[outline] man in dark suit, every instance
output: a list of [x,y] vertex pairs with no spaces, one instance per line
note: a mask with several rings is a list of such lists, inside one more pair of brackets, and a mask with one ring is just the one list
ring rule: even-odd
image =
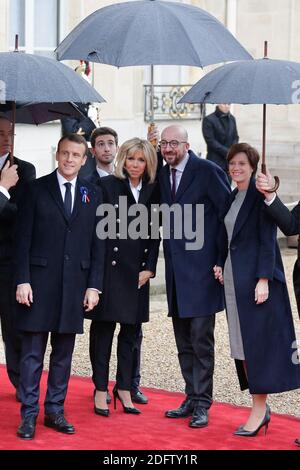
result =
[[[160,146],[162,155],[167,163],[159,173],[161,196],[161,203],[179,209],[179,216],[171,218],[169,239],[165,238],[164,229],[164,251],[166,271],[166,283],[169,313],[172,319],[180,366],[185,383],[186,398],[179,408],[167,411],[165,417],[172,418],[192,416],[189,426],[194,428],[203,427],[208,424],[208,411],[212,403],[213,374],[214,366],[214,335],[215,313],[224,309],[222,288],[215,283],[213,269],[217,261],[217,236],[220,226],[220,218],[229,200],[230,190],[225,173],[217,165],[197,157],[189,148],[187,131],[179,125],[172,125],[162,131]],[[194,232],[200,222],[204,225],[204,243],[202,247],[194,244],[196,240],[187,240],[186,232],[192,221]],[[196,215],[200,205],[204,205],[204,220],[200,220]],[[181,237],[176,236],[178,225],[183,223]],[[189,247],[187,242],[192,243]]]
[[[118,133],[112,128],[103,126],[98,128],[93,131],[91,138],[92,152],[95,158],[96,163],[96,167],[89,180],[94,184],[101,187],[101,178],[112,174],[114,169],[114,162],[118,149]],[[142,331],[142,327],[136,329],[137,333],[132,380],[131,396],[133,403],[144,404],[148,404],[148,399],[140,389],[140,383],[141,377],[140,373],[141,357],[141,345],[143,336]],[[92,352],[93,350],[93,345],[96,340],[94,336],[94,330],[91,328],[90,337],[90,346]],[[98,407],[97,404],[97,395],[95,395],[95,406]],[[93,355],[91,352],[90,357],[93,362]],[[109,394],[107,401],[110,402]]]
[[14,164],[8,169],[10,162],[10,154],[12,146],[12,124],[7,118],[0,116],[0,172],[2,169],[1,181],[5,180],[7,174],[11,176],[15,175],[16,170],[18,175],[18,180],[4,191],[1,192],[2,208],[0,215],[0,309],[2,336],[4,341],[7,372],[10,380],[17,392],[19,381],[19,367],[21,347],[20,336],[16,331],[13,320],[13,239],[19,204],[22,200],[25,183],[35,179],[35,169],[33,165],[29,163],[14,157]]
[[47,393],[44,404],[45,412],[44,424],[60,432],[73,435],[75,429],[64,417],[64,407],[71,367],[71,363],[76,334],[83,332],[84,309],[90,312],[98,302],[102,286],[104,255],[104,241],[99,240],[96,235],[96,210],[101,201],[101,192],[91,184],[78,178],[78,173],[86,158],[87,144],[82,136],[72,134],[59,141],[56,156],[58,167],[56,171],[35,181],[27,187],[26,196],[20,210],[16,236],[16,289],[16,324],[23,333],[19,391],[22,404],[21,410],[22,422],[16,435],[24,439],[33,439],[35,432],[35,424],[39,409],[39,386],[43,365],[43,359],[50,331],[52,350],[50,360]]
[[207,116],[203,120],[202,128],[203,136],[207,145],[207,159],[217,164],[227,173],[228,168],[227,163],[226,156],[229,149],[233,144],[238,143],[239,139],[235,118],[230,112],[230,104],[219,104],[213,113]]

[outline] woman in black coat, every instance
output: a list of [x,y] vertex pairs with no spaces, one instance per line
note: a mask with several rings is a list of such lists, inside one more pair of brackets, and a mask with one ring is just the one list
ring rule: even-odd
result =
[[235,360],[240,384],[242,390],[248,388],[252,395],[253,405],[248,421],[236,431],[234,435],[245,436],[254,436],[263,427],[267,430],[270,419],[270,410],[266,402],[268,393],[279,393],[300,387],[300,364],[293,360],[292,346],[295,340],[294,326],[282,262],[276,238],[276,225],[267,214],[263,196],[256,190],[254,177],[259,159],[258,152],[247,144],[236,144],[229,149],[228,157],[229,173],[237,187],[232,194],[230,207],[224,219],[223,253],[226,260],[223,273],[221,267],[215,267],[215,276],[224,283],[227,315],[232,356]]
[[[113,391],[115,404],[117,397],[121,402],[126,413],[139,414],[139,410],[133,407],[130,393],[135,343],[138,329],[142,322],[149,322],[149,279],[155,275],[159,246],[159,231],[155,240],[151,235],[150,208],[152,204],[159,204],[158,186],[155,180],[157,164],[157,157],[154,148],[148,141],[135,138],[125,142],[117,154],[115,174],[101,179],[102,188],[108,216],[97,228],[98,236],[103,237],[103,231],[107,232],[107,242],[103,293],[98,308],[93,312],[90,336],[90,353],[93,370],[93,379],[95,386],[95,412],[103,416],[109,416],[106,400],[106,394],[109,376],[109,364],[114,331],[117,323],[121,324],[118,337],[116,386]],[[137,202],[140,209],[145,211],[145,218],[138,223],[134,222],[139,213],[135,211]]]

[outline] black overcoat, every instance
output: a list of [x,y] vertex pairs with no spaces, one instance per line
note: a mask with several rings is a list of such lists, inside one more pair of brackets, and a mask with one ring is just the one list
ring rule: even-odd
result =
[[[16,325],[20,330],[36,332],[82,333],[84,316],[83,303],[84,295],[87,288],[103,289],[104,242],[98,239],[96,235],[96,210],[102,199],[100,191],[87,181],[77,179],[74,206],[70,220],[66,217],[62,198],[57,178],[56,171],[51,174],[36,180],[27,187],[23,203],[20,208],[16,236],[16,285],[23,283],[30,283],[33,291],[33,304],[29,307],[22,305],[16,304]],[[83,187],[87,189],[89,202],[84,202],[80,191]]]
[[[293,361],[295,334],[291,310],[282,261],[276,238],[276,226],[272,219],[266,213],[266,207],[263,196],[255,189],[255,180],[251,179],[245,199],[237,217],[229,249],[231,257],[234,285],[247,371],[248,381],[245,375],[242,361],[235,361],[242,390],[249,387],[250,394],[280,393],[300,387],[300,368],[299,363]],[[259,278],[267,278],[269,282],[269,297],[267,301],[259,305],[255,304],[255,288]],[[225,252],[228,244],[226,235],[224,236],[223,245]],[[232,194],[231,201],[235,198],[236,190]]]
[[[105,270],[103,294],[100,302],[93,312],[92,319],[96,321],[109,321],[130,324],[135,324],[149,321],[149,281],[139,290],[138,285],[139,272],[145,270],[152,271],[155,275],[160,240],[151,238],[149,234],[147,239],[140,238],[136,239],[122,239],[118,236],[121,219],[125,216],[128,222],[123,226],[126,230],[134,218],[120,212],[120,196],[125,196],[129,210],[136,202],[130,188],[128,179],[123,180],[111,175],[97,180],[103,191],[103,200],[114,208],[117,226],[115,238],[107,238],[106,245]],[[143,181],[138,203],[144,205],[148,210],[149,217],[147,230],[150,235],[150,204],[159,204],[159,192],[157,183],[148,183]]]

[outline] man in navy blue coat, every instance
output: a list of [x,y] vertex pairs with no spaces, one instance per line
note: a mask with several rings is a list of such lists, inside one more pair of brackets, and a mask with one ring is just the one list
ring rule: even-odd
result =
[[[178,125],[172,125],[163,130],[160,145],[162,155],[166,163],[159,175],[161,194],[161,202],[170,206],[177,204],[182,211],[182,216],[171,221],[169,239],[164,238],[164,251],[166,270],[166,283],[169,313],[172,319],[180,366],[185,383],[186,398],[179,408],[165,412],[167,418],[175,418],[193,416],[188,426],[198,428],[208,425],[208,410],[212,403],[213,374],[214,366],[214,335],[215,313],[224,309],[222,288],[216,284],[212,270],[217,261],[217,239],[221,216],[229,200],[230,190],[226,174],[215,164],[199,158],[189,149],[187,130]],[[193,229],[195,230],[197,205],[204,205],[204,242],[202,248],[195,243],[194,248],[186,244],[194,241],[187,239],[186,232],[187,225],[193,220]],[[178,224],[183,222],[182,236],[176,239],[175,234]],[[184,210],[190,208],[185,215]]]
[[23,205],[21,205],[16,236],[16,301],[16,325],[22,332],[22,352],[19,391],[22,404],[21,410],[22,422],[16,435],[24,439],[33,439],[35,432],[35,424],[39,409],[39,387],[47,341],[50,331],[52,350],[50,360],[47,392],[44,404],[45,412],[44,424],[60,432],[71,434],[75,432],[73,426],[65,420],[64,407],[71,367],[71,363],[76,333],[83,333],[84,308],[89,312],[97,305],[102,288],[104,255],[104,241],[99,240],[96,235],[96,210],[101,201],[101,192],[91,184],[79,178],[78,173],[86,158],[87,144],[82,136],[72,134],[59,140],[56,158],[58,165],[57,171],[38,179],[27,187]]

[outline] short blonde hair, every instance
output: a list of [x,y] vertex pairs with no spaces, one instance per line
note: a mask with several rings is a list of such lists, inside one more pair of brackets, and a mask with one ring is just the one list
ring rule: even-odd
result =
[[138,138],[132,138],[132,139],[125,141],[120,147],[116,157],[115,166],[115,175],[117,178],[124,179],[126,178],[125,164],[127,156],[132,156],[138,151],[142,151],[143,154],[146,161],[145,176],[148,178],[150,183],[154,182],[156,177],[157,163],[157,155],[155,150],[153,146],[149,141]]

